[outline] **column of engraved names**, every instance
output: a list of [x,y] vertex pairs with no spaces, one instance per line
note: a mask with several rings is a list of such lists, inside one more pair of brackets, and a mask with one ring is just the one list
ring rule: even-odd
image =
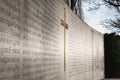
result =
[[[80,43],[80,39],[78,35],[79,35],[79,27],[77,30],[76,27],[75,28],[71,27],[70,32],[69,45],[70,46],[69,51],[70,52],[69,55],[69,76],[71,77],[76,75],[80,73],[82,67],[81,66],[81,62],[82,62],[80,57],[81,57],[80,53],[80,49],[79,45]],[[74,24],[75,20],[74,22],[73,17],[71,21],[71,26],[78,26],[79,25],[74,25],[75,23]]]
[[[12,4],[15,3],[17,3],[17,5],[21,2],[14,0],[13,1],[11,4],[10,1],[6,0],[2,0],[2,3],[0,3],[6,7],[2,8],[4,7],[1,8],[1,13],[6,16],[4,17],[0,17],[0,22],[6,26],[4,29],[1,25],[1,30],[3,37],[1,37],[2,40],[1,41],[4,46],[3,42],[8,43],[10,44],[7,44],[13,47],[4,48],[1,48],[2,54],[5,53],[12,53],[8,55],[10,55],[14,53],[18,55],[16,56],[23,55],[20,57],[22,57],[21,59],[18,57],[14,59],[18,59],[16,60],[12,60],[15,58],[12,59],[11,57],[11,61],[18,62],[22,61],[22,65],[20,62],[20,65],[16,65],[16,63],[12,63],[14,64],[13,68],[15,68],[19,71],[22,71],[16,68],[22,67],[19,69],[22,69],[23,73],[22,77],[28,78],[29,77],[33,74],[38,73],[38,72],[41,73],[42,77],[44,77],[43,75],[45,71],[44,68],[42,71],[44,72],[41,72],[41,70],[31,71],[33,69],[36,67],[40,67],[40,69],[41,69],[41,65],[43,67],[43,65],[42,63],[44,63],[43,61],[47,61],[48,59],[43,57],[46,55],[48,56],[48,54],[45,52],[43,51],[48,50],[52,52],[50,53],[56,52],[54,53],[56,54],[49,58],[53,58],[55,57],[55,61],[54,59],[51,60],[52,65],[54,63],[55,65],[58,61],[59,63],[59,55],[60,54],[56,55],[57,51],[59,54],[59,50],[56,49],[59,49],[57,40],[55,41],[55,39],[50,39],[52,38],[56,38],[56,35],[53,35],[55,31],[58,31],[54,34],[58,34],[57,37],[59,34],[59,29],[53,27],[54,31],[51,30],[46,27],[45,28],[45,24],[49,24],[49,26],[53,26],[45,20],[43,18],[43,20],[45,23],[43,23],[41,27],[41,28],[37,26],[41,25],[40,23],[41,23],[40,17],[37,13],[36,15],[37,12],[36,12],[29,10],[29,6],[30,7],[27,2],[25,1],[22,3],[26,3],[23,5],[26,5],[28,8],[26,8],[25,6],[27,13],[25,13],[24,14],[24,19],[25,25],[22,25],[18,22],[20,21],[20,17],[18,13],[19,13],[19,9],[15,8],[17,7]],[[45,30],[48,31],[49,29],[51,35],[51,38],[49,38],[45,37],[46,35],[45,36],[41,36],[41,34],[42,33],[49,34],[48,32],[46,33]],[[15,75],[11,76],[11,79],[14,80],[14,78],[20,78],[20,77],[19,73],[18,75],[14,74]],[[41,63],[41,64],[34,64],[33,65],[34,61],[42,61]],[[8,60],[7,61],[9,62],[10,59],[4,58],[2,59],[5,59],[0,61]],[[47,47],[48,44],[51,48],[51,50],[47,48]],[[51,76],[53,73],[50,74],[51,78],[55,77],[56,76]],[[4,79],[8,78],[6,77],[2,77],[1,80]],[[38,76],[38,80],[40,78],[41,80],[41,76]],[[46,38],[50,41],[45,41]],[[55,48],[52,48],[51,44],[53,44],[53,47]],[[35,54],[34,58],[31,57]],[[11,8],[9,9],[5,8],[7,7]],[[18,49],[14,49],[15,46]],[[39,54],[39,56],[36,60],[36,58]],[[52,60],[57,62],[53,62],[52,64]],[[32,22],[34,24],[29,24]],[[6,36],[5,38],[4,36],[3,33]],[[43,53],[46,53],[46,54],[43,55]],[[39,31],[41,31],[42,32],[40,33]],[[45,66],[47,64],[44,64],[44,65]],[[14,14],[12,13],[13,11],[14,13]],[[60,67],[56,68],[59,69],[59,68]],[[39,9],[38,11],[40,12]],[[27,14],[28,13],[29,13],[29,15]],[[52,33],[53,31],[53,34],[51,34]],[[45,45],[47,46],[43,46],[44,45]],[[29,71],[31,72],[26,72]],[[36,7],[38,7],[37,5]],[[49,19],[48,17],[47,19]],[[51,21],[53,21],[52,19]],[[9,38],[8,36],[9,34]],[[12,46],[14,45],[14,47]],[[56,46],[57,44],[57,48]],[[56,70],[55,68],[54,70]],[[55,79],[57,78],[53,78]],[[27,6],[26,4],[27,3]],[[7,5],[8,4],[10,5]],[[33,9],[33,6],[32,7]],[[7,14],[8,13],[10,14]],[[51,43],[52,42],[54,43]],[[54,44],[55,43],[55,46]],[[39,45],[36,45],[37,44]],[[25,70],[26,69],[28,70]]]
[[[27,16],[27,21],[25,21],[25,24],[30,26],[37,32],[33,32],[31,33],[36,35],[38,36],[33,37],[37,39],[37,46],[35,47],[32,46],[34,45],[30,45],[31,49],[29,50],[33,50],[30,52],[34,52],[30,54],[34,55],[34,58],[30,61],[33,61],[34,65],[33,63],[34,68],[33,66],[34,70],[33,73],[35,74],[34,77],[36,79],[41,79],[45,80],[43,79],[52,80],[59,80],[60,76],[59,74],[60,72],[59,73],[60,65],[60,56],[59,52],[60,49],[59,44],[60,46],[59,39],[60,41],[59,37],[60,33],[59,31],[59,27],[55,26],[55,24],[52,24],[49,23],[51,21],[52,21],[52,23],[54,22],[53,21],[52,17],[54,16],[49,17],[44,15],[45,14],[38,14],[40,13],[44,13],[45,10],[41,10],[41,7],[37,5],[40,5],[39,2],[35,3],[35,2],[32,1],[34,0],[27,1],[29,0],[24,0],[27,6],[25,6],[24,11],[25,11],[24,14],[26,18]],[[47,20],[49,20],[49,19],[51,20],[49,22]],[[38,48],[37,49],[37,50],[34,49]],[[32,75],[31,73],[30,77]],[[47,11],[46,14],[48,13]],[[42,2],[44,2],[43,0]]]
[[20,47],[21,45],[21,41],[17,38],[20,37],[15,33],[19,32],[15,29],[16,22],[19,21],[20,21],[19,13],[20,11],[20,1],[18,0],[17,1],[15,0],[9,1],[11,0],[0,0],[0,80],[9,80],[7,79],[11,80],[20,79],[21,70],[20,67],[20,57],[19,57],[21,54]]

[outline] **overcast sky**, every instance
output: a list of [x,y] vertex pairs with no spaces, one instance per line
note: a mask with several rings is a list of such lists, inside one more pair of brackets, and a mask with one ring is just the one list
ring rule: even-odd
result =
[[101,5],[98,9],[94,10],[91,10],[89,11],[90,8],[94,8],[95,6],[95,4],[91,2],[90,5],[88,2],[82,1],[82,6],[84,14],[84,21],[92,27],[99,31],[100,32],[105,33],[106,32],[105,27],[104,29],[102,24],[101,26],[101,21],[104,21],[106,19],[112,19],[116,17],[114,16],[116,13],[117,12],[113,9],[111,9],[105,6],[106,5]]

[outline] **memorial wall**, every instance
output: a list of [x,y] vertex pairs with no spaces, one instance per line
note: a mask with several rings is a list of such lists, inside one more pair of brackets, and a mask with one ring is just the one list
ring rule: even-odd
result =
[[99,32],[95,30],[88,25],[77,17],[67,6],[67,20],[66,18],[69,27],[68,32],[68,37],[69,35],[68,42],[68,47],[69,47],[67,55],[67,63],[68,61],[67,68],[67,79],[70,80],[99,80],[104,78],[104,50],[103,48],[104,44],[103,39],[104,35]]
[[[0,0],[0,80],[95,80],[100,79],[104,77],[104,67],[103,60],[104,62],[103,41],[103,34],[100,33],[96,31],[89,26],[77,17],[67,6],[63,0]],[[66,8],[66,22],[68,25],[68,29],[66,29],[66,35],[64,32],[64,28],[61,24],[61,19],[64,19],[64,8]],[[66,36],[66,57],[64,61],[64,58],[64,33]],[[64,66],[66,67],[66,71],[64,71]],[[66,65],[64,65],[65,61],[66,61]]]

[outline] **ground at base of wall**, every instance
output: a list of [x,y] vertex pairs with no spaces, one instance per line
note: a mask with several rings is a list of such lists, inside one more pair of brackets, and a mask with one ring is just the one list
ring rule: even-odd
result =
[[103,80],[120,80],[120,79],[100,79]]

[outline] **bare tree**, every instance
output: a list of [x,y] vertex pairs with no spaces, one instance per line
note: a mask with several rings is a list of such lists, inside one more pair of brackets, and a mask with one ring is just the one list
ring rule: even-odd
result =
[[69,7],[69,0],[65,0],[65,1]]
[[120,33],[120,18],[117,18],[113,20],[109,19],[104,20],[106,21],[101,21],[102,25],[106,28],[108,28],[106,29],[112,33]]
[[76,6],[75,7],[77,0],[71,0],[71,9],[74,10]]
[[[83,0],[86,2],[90,4],[95,4],[95,6],[93,7],[89,7],[89,11],[94,10],[96,10],[100,8],[100,6],[105,5],[107,6],[105,7],[114,8],[116,9],[116,13],[117,13],[119,14],[115,16],[117,16],[116,19],[112,20],[113,19],[106,19],[105,21],[101,21],[102,25],[110,31],[113,32],[120,33],[120,0],[101,0],[97,2],[98,1],[96,0],[96,3],[95,1],[94,3],[95,0],[94,1],[92,0]],[[88,6],[89,6],[89,5],[88,4]]]
[[110,19],[103,22],[103,25],[108,29],[112,31],[110,32],[113,32],[120,33],[120,0],[104,0],[105,2],[106,3],[110,5],[108,6],[112,6],[116,9],[117,9],[118,14],[116,18],[117,19],[112,20]]
[[76,14],[81,18],[83,19],[83,15],[81,5],[81,0],[65,0],[65,1],[67,4],[75,13]]
[[120,0],[103,0],[110,5],[115,7],[120,14]]

